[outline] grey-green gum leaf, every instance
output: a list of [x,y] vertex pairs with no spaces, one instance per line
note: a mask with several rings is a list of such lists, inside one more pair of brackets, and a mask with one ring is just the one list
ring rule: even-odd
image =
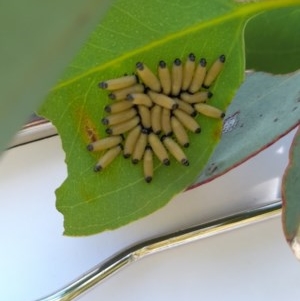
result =
[[222,138],[210,159],[204,170],[192,186],[197,186],[213,179],[223,174],[252,156],[277,140],[283,135],[291,130],[299,123],[300,117],[300,71],[294,73],[283,75],[273,75],[261,72],[256,72],[248,74],[244,83],[238,91],[230,106],[228,107],[224,121]]
[[39,1],[29,0],[25,1],[11,0],[1,2],[0,15],[0,73],[1,77],[0,84],[0,153],[8,144],[10,138],[22,125],[44,99],[48,91],[55,83],[66,66],[79,49],[81,45],[112,2],[108,0],[71,0],[61,1],[57,0]]

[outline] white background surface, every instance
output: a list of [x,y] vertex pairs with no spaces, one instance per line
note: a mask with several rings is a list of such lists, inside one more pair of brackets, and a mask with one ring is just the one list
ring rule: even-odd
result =
[[[207,184],[181,194],[156,213],[120,229],[88,237],[74,238],[62,236],[63,228],[63,219],[60,213],[56,211],[54,191],[66,177],[66,168],[63,161],[64,157],[58,136],[12,149],[6,152],[0,160],[0,274],[1,300],[34,300],[49,294],[67,284],[100,262],[120,250],[139,241],[186,227],[245,209],[270,202],[280,196],[280,180],[287,162],[287,153],[294,131],[267,150],[225,175]],[[233,231],[165,252],[145,259],[118,273],[81,298],[83,300],[201,300],[271,300],[300,299],[300,266],[286,244],[282,232],[279,218],[272,220]]]

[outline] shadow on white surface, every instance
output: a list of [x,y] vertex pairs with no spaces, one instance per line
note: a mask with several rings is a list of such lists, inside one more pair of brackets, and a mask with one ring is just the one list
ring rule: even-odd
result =
[[[56,211],[54,191],[66,177],[66,168],[63,162],[64,158],[58,137],[53,137],[9,150],[0,160],[0,232],[2,241],[0,251],[0,273],[1,293],[3,300],[26,300],[31,301],[52,293],[116,252],[138,241],[180,229],[272,201],[280,195],[279,183],[287,162],[287,151],[295,130],[263,152],[220,178],[197,188],[183,193],[174,198],[167,206],[145,218],[114,231],[107,232],[89,237],[73,238],[62,236],[63,228],[63,219],[60,213]],[[259,291],[266,292],[273,286],[274,294],[270,296],[270,300],[277,300],[283,280],[295,285],[285,289],[284,297],[297,298],[298,287],[294,282],[295,277],[299,280],[300,270],[287,246],[281,233],[280,220],[271,222],[272,226],[255,226],[254,232],[243,229],[205,240],[199,243],[183,247],[148,258],[112,278],[87,295],[92,299],[92,294],[112,300],[148,300],[152,299],[165,300],[171,295],[184,300],[201,297],[225,299],[231,295],[231,300],[241,300],[242,293],[251,293],[252,299],[266,300]],[[203,286],[211,289],[210,296],[208,289],[204,295]],[[185,260],[178,266],[178,257]]]

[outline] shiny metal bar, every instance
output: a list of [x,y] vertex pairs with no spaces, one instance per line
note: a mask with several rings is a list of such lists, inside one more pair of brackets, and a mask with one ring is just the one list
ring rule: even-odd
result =
[[145,257],[174,247],[179,246],[218,234],[245,226],[251,224],[276,217],[281,213],[281,201],[279,200],[264,206],[245,211],[239,213],[198,225],[169,234],[152,239],[146,241],[135,245],[115,255],[96,266],[91,270],[70,284],[58,291],[37,301],[62,301],[73,300],[84,292],[113,274],[122,268]]
[[50,137],[57,135],[57,131],[55,127],[48,121],[44,119],[40,118],[36,118],[29,122],[13,137],[8,146],[8,148],[16,147],[22,145],[42,139]]

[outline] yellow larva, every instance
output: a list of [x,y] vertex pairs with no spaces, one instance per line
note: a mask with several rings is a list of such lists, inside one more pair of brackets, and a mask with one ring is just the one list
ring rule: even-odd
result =
[[199,92],[192,94],[185,92],[184,92],[180,94],[180,98],[184,101],[190,104],[198,103],[202,103],[207,101],[207,100],[213,96],[213,93],[209,91],[203,91]]
[[141,134],[142,127],[139,125],[138,125],[132,129],[131,130],[128,134],[125,140],[123,154],[124,158],[128,158],[132,155],[135,146],[140,134]]
[[105,117],[101,120],[102,124],[111,126],[112,125],[118,124],[126,121],[134,117],[137,113],[135,108],[131,108],[125,111],[122,111],[118,113],[112,114]]
[[161,119],[161,123],[162,131],[164,134],[168,136],[172,134],[171,119],[170,121],[171,115],[171,111],[165,108],[162,109]]
[[107,113],[112,113],[112,114],[121,112],[126,110],[134,106],[135,105],[131,102],[124,100],[122,101],[116,102],[112,104],[105,106],[105,108],[104,108]]
[[175,99],[178,105],[178,108],[183,111],[184,111],[190,115],[194,117],[195,115],[196,117],[197,112],[195,110],[192,105],[180,99],[177,98]]
[[122,142],[123,138],[124,137],[117,135],[119,136],[114,136],[106,137],[104,138],[93,142],[88,145],[87,148],[90,151],[100,151],[108,149],[113,147],[117,145]]
[[149,95],[153,102],[161,106],[170,110],[173,110],[177,108],[178,106],[178,105],[175,100],[170,97],[167,96],[163,94],[157,93],[152,91],[148,91],[148,95]]
[[132,156],[132,162],[133,164],[137,164],[142,158],[144,154],[145,149],[148,142],[148,135],[145,131],[144,133],[142,128],[142,131],[136,142]]
[[182,63],[180,59],[176,58],[173,63],[171,74],[171,78],[172,86],[171,92],[173,96],[177,96],[178,95],[180,91],[182,86],[183,70]]
[[217,108],[210,105],[199,103],[200,104],[195,104],[195,107],[196,111],[206,116],[214,118],[224,118],[225,114],[224,112]]
[[164,94],[169,95],[171,92],[171,76],[169,68],[168,68],[166,63],[162,60],[161,60],[158,65],[158,76],[162,87],[162,91]]
[[136,75],[127,75],[129,76],[125,76],[118,78],[112,79],[105,81],[99,83],[99,87],[110,91],[126,88],[133,85],[137,83],[137,79]]
[[185,166],[189,166],[189,162],[185,154],[181,148],[172,138],[165,136],[164,135],[161,139],[163,143],[168,150],[174,157],[175,159],[183,165]]
[[[177,161],[186,166],[190,165],[183,148],[189,146],[189,137],[188,130],[197,133],[201,132],[200,126],[194,118],[198,113],[215,118],[223,118],[226,114],[219,109],[205,103],[213,94],[209,91],[200,88],[208,89],[216,79],[224,66],[225,55],[221,55],[211,66],[207,72],[207,61],[202,57],[197,64],[195,56],[192,52],[184,61],[178,58],[174,60],[171,69],[164,60],[159,61],[155,75],[143,62],[136,63],[136,74],[103,81],[99,83],[99,87],[109,91],[109,98],[117,101],[103,109],[110,114],[102,119],[102,123],[108,126],[105,132],[111,136],[92,142],[86,147],[90,151],[105,151],[95,167],[95,171],[100,171],[112,162],[124,147],[123,155],[126,159],[130,157],[134,165],[143,159],[143,173],[146,183],[152,182],[154,171],[154,155],[165,165],[170,165],[169,156],[173,156]],[[163,136],[160,138],[161,132]]]
[[133,94],[128,94],[126,99],[132,101],[133,104],[138,105],[143,105],[150,108],[151,106],[152,108],[153,103],[151,99],[147,94],[141,93],[131,93]]
[[143,168],[144,170],[144,178],[147,183],[149,183],[152,181],[153,175],[153,154],[152,150],[150,146],[147,146],[145,150],[143,162],[144,164]]
[[195,133],[200,133],[201,131],[201,129],[199,125],[196,120],[185,112],[181,110],[177,109],[178,110],[174,110],[173,113],[183,125],[186,128],[191,131]]
[[199,91],[203,83],[206,73],[206,67],[207,63],[205,59],[203,58],[201,58],[195,70],[192,81],[188,89],[189,92],[192,93]]
[[144,86],[141,84],[135,84],[135,85],[122,89],[116,90],[111,93],[108,95],[110,99],[115,100],[122,100],[126,99],[126,98],[128,94],[136,93],[140,93],[144,92]]
[[154,91],[159,92],[161,91],[161,86],[160,82],[156,76],[146,65],[141,62],[138,62],[136,65],[136,71],[138,75],[142,80],[144,84]]
[[141,122],[144,128],[149,129],[151,128],[151,118],[150,109],[148,107],[141,105],[137,106],[141,121]]
[[181,91],[182,90],[184,91],[188,89],[190,85],[194,74],[195,66],[195,55],[192,53],[190,53],[184,65],[183,72],[183,78]]
[[161,132],[162,128],[161,123],[161,119],[162,107],[158,105],[154,105],[151,110],[151,122],[152,130],[155,134],[159,135]]
[[175,116],[172,116],[171,118],[171,122],[172,130],[179,144],[186,148],[189,146],[189,139],[186,131],[182,124],[178,120]]
[[221,55],[213,64],[208,71],[205,77],[204,81],[202,85],[206,89],[210,87],[210,86],[214,81],[222,70],[224,66],[225,60],[225,55]]
[[136,126],[140,121],[140,117],[138,116],[133,117],[133,118],[126,121],[112,126],[106,129],[106,133],[110,135],[119,135],[124,133],[130,130]]
[[151,146],[153,151],[158,158],[163,164],[167,166],[171,164],[170,163],[169,157],[167,151],[157,135],[153,134],[155,133],[151,133],[148,135],[148,139],[150,146]]
[[122,149],[122,145],[120,144],[110,149],[106,152],[104,154],[99,160],[93,170],[97,172],[102,170],[105,168],[118,156]]

